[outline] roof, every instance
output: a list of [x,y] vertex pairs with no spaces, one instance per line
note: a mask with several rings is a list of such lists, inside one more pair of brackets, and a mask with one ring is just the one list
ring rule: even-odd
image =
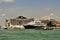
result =
[[60,24],[60,22],[56,22],[56,24]]

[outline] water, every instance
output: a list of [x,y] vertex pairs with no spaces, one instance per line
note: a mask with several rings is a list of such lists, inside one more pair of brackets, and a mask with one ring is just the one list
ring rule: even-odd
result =
[[0,30],[0,40],[60,40],[60,29],[58,30],[59,29],[55,30],[40,30],[28,29],[23,30],[17,29],[13,29],[7,30],[9,29],[3,29],[5,30]]

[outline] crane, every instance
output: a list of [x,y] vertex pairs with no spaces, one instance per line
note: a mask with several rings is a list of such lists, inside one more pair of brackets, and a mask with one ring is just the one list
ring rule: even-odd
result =
[[47,20],[54,19],[58,19],[60,18],[53,13],[51,13],[47,16],[40,17],[42,18],[40,19]]

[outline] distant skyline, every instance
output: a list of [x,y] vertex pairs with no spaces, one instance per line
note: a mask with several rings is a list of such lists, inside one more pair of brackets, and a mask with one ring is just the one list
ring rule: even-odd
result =
[[[39,17],[37,18],[48,15],[52,12],[56,15],[60,17],[60,0],[0,0],[0,17],[1,21],[0,19],[1,22],[4,17],[2,17],[2,14],[5,14],[7,18],[9,18],[18,16],[22,15],[21,16],[34,17],[32,18]],[[2,19],[1,20],[1,18],[2,18]],[[1,23],[0,22],[0,24],[1,24]]]

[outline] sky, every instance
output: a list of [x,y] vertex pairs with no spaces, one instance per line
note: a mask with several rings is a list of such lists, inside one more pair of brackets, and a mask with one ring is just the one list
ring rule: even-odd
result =
[[59,17],[60,17],[60,0],[0,0],[0,21],[1,23],[0,24],[4,23],[1,21],[5,18],[10,18],[20,16],[32,17],[35,18],[35,17],[39,18],[43,16],[48,15],[52,12]]

